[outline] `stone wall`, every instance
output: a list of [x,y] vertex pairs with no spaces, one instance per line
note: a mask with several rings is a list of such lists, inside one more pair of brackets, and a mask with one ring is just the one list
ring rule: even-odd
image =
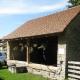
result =
[[36,64],[32,63],[28,64],[27,62],[12,60],[9,60],[7,64],[8,64],[8,70],[13,73],[22,73],[26,67],[26,70],[24,71],[38,75],[42,75],[44,77],[49,78],[54,80],[57,79],[56,75],[57,71],[57,67],[52,66],[48,66],[40,64]]
[[[67,79],[68,75],[68,61],[80,61],[80,12],[69,24],[68,26],[67,24],[67,26],[62,34],[58,36],[58,54],[57,61],[58,59],[58,63],[59,65],[61,60],[62,62],[62,70],[59,76],[58,77],[60,76],[61,79],[61,77],[65,78],[66,77]],[[62,78],[61,80],[63,80]]]
[[62,34],[58,36],[58,49],[57,53],[58,51],[57,56],[57,63],[58,71],[57,69],[58,73],[57,75],[56,75],[58,79],[56,80],[64,80],[65,78],[65,74],[66,66],[65,68],[66,64],[66,34]]
[[38,75],[42,75],[44,77],[49,78],[55,80],[57,79],[56,76],[55,72],[48,71],[40,69],[35,68],[27,67],[29,73],[32,73]]
[[79,61],[80,61],[80,13],[72,22],[72,23],[68,25],[69,27],[67,29],[67,42],[66,40],[67,44],[66,48],[67,50],[66,49],[67,54],[67,60],[72,61],[76,61],[74,60]]
[[[66,64],[65,59],[66,61],[65,56],[66,58],[65,54],[63,55],[59,55],[58,58],[59,56],[58,61],[59,62],[60,62],[57,66],[58,67],[53,66],[49,66],[40,64],[28,64],[27,67],[26,67],[28,72],[31,73],[38,75],[42,75],[43,77],[50,78],[52,80],[64,80],[65,78],[66,72],[65,74],[66,68]],[[65,46],[64,45],[64,47],[65,47]],[[61,58],[62,58],[62,59],[61,60]],[[62,61],[63,62],[61,62],[61,61]]]
[[66,40],[67,38],[66,43],[66,77],[68,77],[68,61],[79,61],[80,63],[80,12],[72,21],[68,26],[66,32]]

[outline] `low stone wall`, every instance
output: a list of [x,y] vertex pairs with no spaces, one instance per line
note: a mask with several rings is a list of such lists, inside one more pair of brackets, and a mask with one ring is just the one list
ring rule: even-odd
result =
[[20,73],[27,72],[26,65],[27,67],[27,62],[20,61],[16,60],[9,60],[7,61],[8,69],[9,71],[13,73]]
[[27,68],[26,66],[28,72],[31,73],[39,75],[42,75],[43,77],[50,78],[52,80],[64,80],[64,77],[61,75],[62,71],[62,66],[60,65],[56,66],[58,67],[53,66],[49,66],[40,64],[28,64]]
[[49,66],[41,64],[35,64],[33,63],[27,64],[27,62],[17,61],[13,60],[15,61],[11,60],[13,61],[8,61],[8,67],[9,65],[8,70],[13,73],[19,73],[17,72],[21,73],[25,72],[24,71],[38,75],[42,75],[43,77],[50,78],[52,80],[64,80],[64,79],[61,75],[62,67],[60,65],[56,67],[54,66]]
[[27,72],[27,70],[25,66],[15,67],[17,66],[8,66],[8,70],[13,73],[22,73]]
[[27,66],[28,63],[25,61],[12,60],[7,60],[7,65],[9,66],[13,65],[20,66]]
[[56,72],[52,72],[40,69],[33,68],[29,67],[27,67],[28,72],[31,73],[38,75],[42,75],[43,77],[50,78],[56,80],[57,80],[56,76]]
[[16,73],[17,71],[16,72],[16,67],[14,66],[8,66],[8,71],[10,71],[12,73]]

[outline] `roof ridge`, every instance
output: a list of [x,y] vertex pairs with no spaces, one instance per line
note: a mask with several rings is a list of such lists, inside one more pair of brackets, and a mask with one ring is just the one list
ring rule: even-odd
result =
[[39,17],[29,20],[26,22],[31,21],[41,18],[48,16],[59,13],[72,9],[78,7],[80,7],[80,4],[79,6],[75,6],[75,7],[68,8],[64,10],[59,11],[49,14]]

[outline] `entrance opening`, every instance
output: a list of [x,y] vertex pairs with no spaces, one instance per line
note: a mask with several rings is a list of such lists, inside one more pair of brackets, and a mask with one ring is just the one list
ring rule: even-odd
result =
[[40,38],[36,39],[37,45],[37,47],[34,47],[34,51],[30,54],[31,58],[31,60],[30,61],[34,63],[42,64],[49,65],[55,65],[56,67],[57,63],[57,48],[58,40],[58,36],[52,36],[54,37],[50,37]]

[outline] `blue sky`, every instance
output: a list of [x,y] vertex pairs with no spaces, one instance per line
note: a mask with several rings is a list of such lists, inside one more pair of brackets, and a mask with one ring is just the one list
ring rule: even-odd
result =
[[0,0],[0,38],[2,38],[2,37],[7,35],[13,31],[17,28],[19,27],[24,23],[29,20],[43,16],[44,16],[54,13],[67,9],[66,5],[68,4],[67,1],[69,0]]

